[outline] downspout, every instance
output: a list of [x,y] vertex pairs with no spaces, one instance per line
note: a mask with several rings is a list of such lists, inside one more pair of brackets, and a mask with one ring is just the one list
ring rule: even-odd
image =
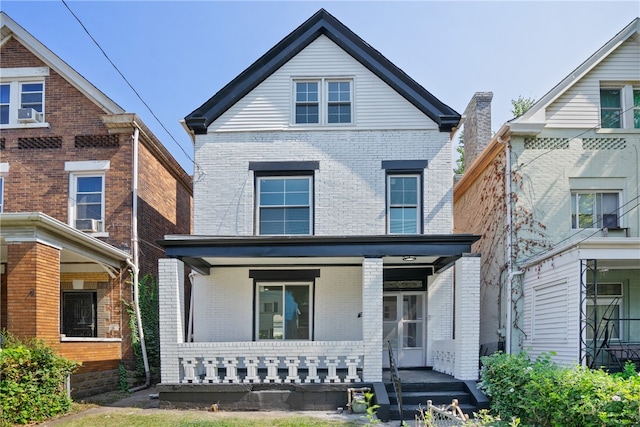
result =
[[138,205],[137,201],[138,197],[138,155],[139,129],[134,126],[133,143],[133,167],[132,200],[132,249],[133,261],[127,258],[127,262],[131,268],[133,273],[134,305],[139,336],[145,372],[145,384],[140,386],[129,389],[130,393],[150,387],[151,378],[143,328],[141,315],[139,305],[139,250],[138,227]]
[[191,284],[189,309],[188,320],[187,342],[193,342],[193,318],[194,314],[193,314],[195,298],[194,295],[194,278],[195,274],[193,271],[189,273],[188,277]]
[[518,270],[514,270],[513,255],[513,239],[512,235],[513,231],[512,201],[511,156],[511,147],[509,141],[504,141],[498,134],[497,141],[505,145],[505,198],[506,202],[507,232],[506,240],[507,256],[507,269],[508,273],[507,284],[507,307],[506,314],[505,343],[505,351],[508,355],[512,353],[512,335],[513,309],[514,311],[512,294],[513,290],[513,280],[515,276],[523,274],[525,271]]

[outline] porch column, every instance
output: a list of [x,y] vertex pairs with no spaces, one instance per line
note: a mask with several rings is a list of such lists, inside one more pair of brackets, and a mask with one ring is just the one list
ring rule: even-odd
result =
[[162,383],[179,383],[180,376],[178,344],[184,342],[184,265],[182,261],[175,259],[159,259],[158,263],[159,305],[159,311],[161,315],[159,320],[161,379]]
[[34,337],[45,340],[51,346],[58,348],[60,344],[60,249],[38,242],[8,242],[7,258],[6,327],[9,332],[21,338],[30,338]]
[[381,258],[364,258],[362,268],[362,280],[363,306],[362,326],[364,346],[363,381],[368,382],[378,382],[382,381],[382,369],[383,333],[382,329],[383,321],[383,262]]
[[481,259],[479,254],[465,254],[455,263],[455,357],[454,374],[455,378],[463,380],[478,380],[479,368],[479,347],[480,279],[480,263]]

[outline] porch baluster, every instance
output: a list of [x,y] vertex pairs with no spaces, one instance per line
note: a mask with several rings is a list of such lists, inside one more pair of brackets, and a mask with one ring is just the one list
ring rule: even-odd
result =
[[319,383],[320,379],[318,375],[317,370],[319,363],[319,357],[315,356],[306,356],[305,362],[308,370],[307,376],[304,382],[307,383]]
[[196,369],[199,362],[194,358],[183,358],[182,362],[184,373],[182,382],[187,383],[198,383],[199,379],[196,375]]
[[267,369],[267,375],[264,381],[266,383],[281,383],[282,381],[279,376],[278,372],[279,358],[274,356],[268,356],[264,358]]
[[285,357],[285,364],[288,368],[288,374],[284,381],[287,382],[300,383],[301,380],[298,374],[298,367],[300,363],[299,357]]
[[207,359],[204,360],[205,371],[205,375],[203,383],[221,383],[220,379],[218,375],[218,357]]
[[345,360],[348,370],[347,375],[344,382],[360,382],[361,380],[357,373],[357,369],[360,362],[360,356],[348,356]]
[[328,370],[326,378],[324,380],[325,383],[340,383],[341,381],[337,373],[337,367],[339,363],[339,356],[325,356],[325,363]]
[[224,378],[224,383],[239,383],[240,381],[237,375],[237,366],[238,360],[234,357],[225,357],[223,360],[223,364],[226,369],[226,374]]
[[257,357],[244,357],[244,361],[247,371],[246,377],[243,382],[246,383],[260,383],[261,380],[258,374],[258,370],[259,358]]

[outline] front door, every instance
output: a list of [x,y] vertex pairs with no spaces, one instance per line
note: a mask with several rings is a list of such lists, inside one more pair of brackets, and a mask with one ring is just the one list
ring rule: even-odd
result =
[[420,367],[425,365],[425,321],[424,292],[385,292],[383,298],[383,340],[384,345],[383,358],[384,365],[388,367],[389,363],[387,342],[391,343],[395,360],[398,367]]

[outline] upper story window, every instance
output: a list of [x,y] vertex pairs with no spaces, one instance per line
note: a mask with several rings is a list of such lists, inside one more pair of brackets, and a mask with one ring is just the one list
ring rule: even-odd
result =
[[601,128],[640,128],[640,87],[636,84],[635,86],[631,84],[617,85],[612,84],[600,87],[600,112]]
[[45,120],[45,77],[49,75],[49,67],[23,67],[19,68],[2,68],[0,74],[0,127],[7,128],[20,126],[35,127],[46,125]]
[[420,227],[421,210],[420,183],[420,179],[421,175],[417,174],[389,174],[387,177],[387,206],[388,232],[391,234],[417,234],[421,232]]
[[294,91],[295,95],[294,106],[294,124],[353,124],[353,79],[306,79],[294,81]]
[[572,228],[576,229],[581,228],[611,228],[620,227],[620,219],[618,214],[619,208],[619,193],[615,192],[574,192],[572,195]]
[[257,217],[258,235],[308,235],[312,233],[312,216],[313,212],[312,201],[312,176],[265,176],[257,178]]
[[65,162],[65,170],[70,172],[69,220],[71,225],[79,230],[94,233],[103,233],[105,230],[105,171],[109,169],[110,165],[110,161],[78,161],[78,162]]

